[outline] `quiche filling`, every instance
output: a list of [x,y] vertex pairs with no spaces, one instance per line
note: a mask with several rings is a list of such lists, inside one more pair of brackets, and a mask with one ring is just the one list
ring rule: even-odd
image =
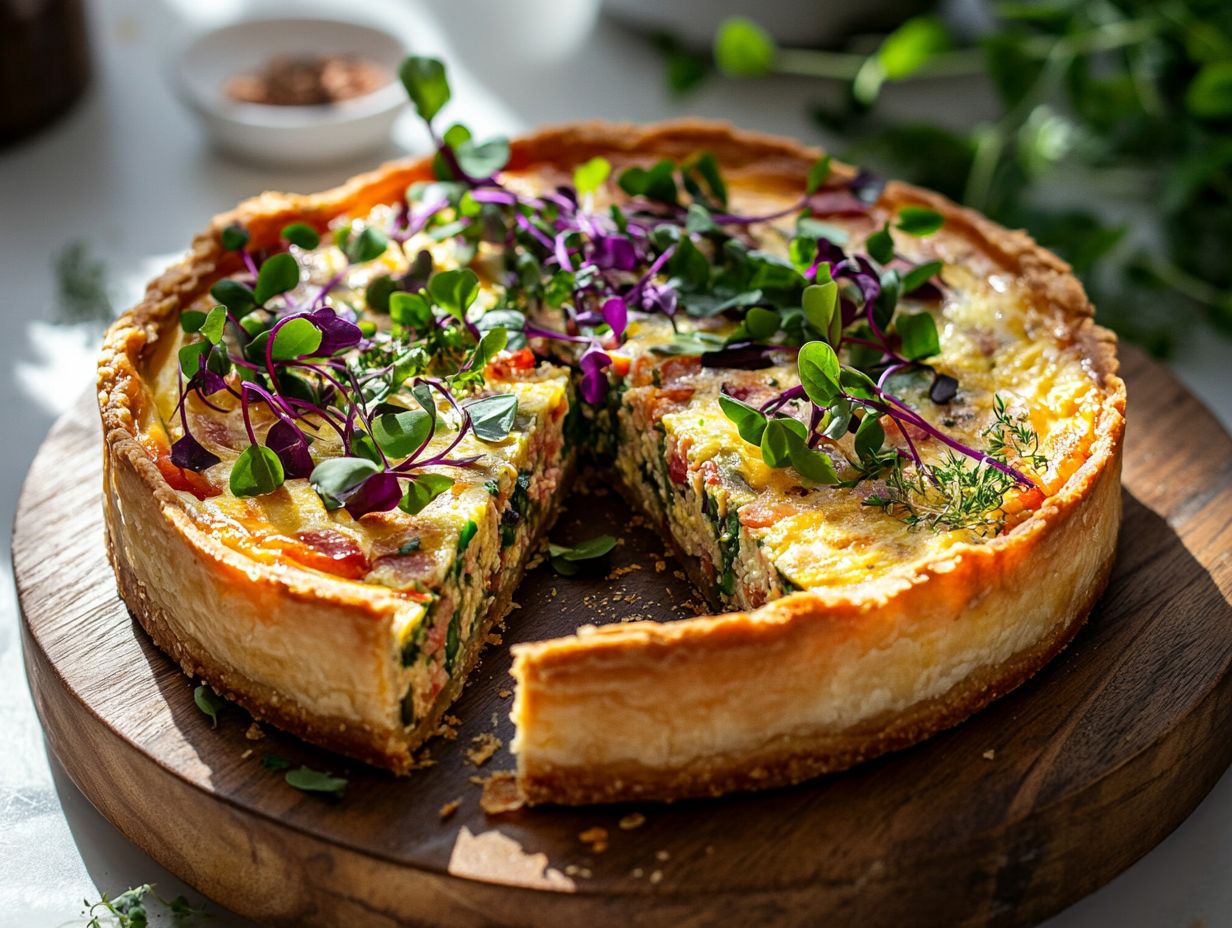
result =
[[404,600],[389,646],[401,692],[401,722],[415,744],[434,730],[547,529],[579,451],[616,473],[623,491],[667,532],[714,607],[747,611],[793,591],[855,587],[1011,531],[1062,486],[1089,454],[1102,397],[1080,347],[1057,337],[1062,322],[926,206],[885,208],[877,182],[821,160],[799,190],[769,183],[753,169],[725,170],[703,150],[676,161],[613,165],[597,157],[567,176],[505,164],[508,145],[476,142],[455,126],[440,141],[436,181],[411,185],[404,199],[351,214],[288,223],[276,244],[256,248],[246,227],[225,229],[226,273],[182,313],[178,339],[161,341],[144,374],[157,403],[141,424],[143,447],[201,527],[248,558],[395,592]]

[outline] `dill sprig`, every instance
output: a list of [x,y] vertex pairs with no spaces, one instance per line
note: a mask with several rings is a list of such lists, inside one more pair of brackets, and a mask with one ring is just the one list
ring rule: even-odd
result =
[[[911,528],[923,527],[936,532],[966,530],[980,537],[991,537],[1003,530],[1007,516],[1004,507],[1005,496],[1021,484],[1012,476],[987,464],[947,450],[940,461],[930,465],[916,465],[901,457],[894,461],[885,477],[885,491],[865,497],[864,505],[879,508],[899,518]],[[1039,452],[1039,436],[1030,426],[1025,414],[1010,414],[1003,398],[996,395],[993,404],[994,422],[980,434],[987,440],[987,454],[998,461],[1028,468],[1037,476],[1048,467],[1047,457]]]

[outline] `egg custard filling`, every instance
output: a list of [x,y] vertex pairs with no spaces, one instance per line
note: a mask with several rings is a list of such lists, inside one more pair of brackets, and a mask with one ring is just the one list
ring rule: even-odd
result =
[[[694,581],[716,610],[754,611],[769,603],[885,600],[887,587],[999,545],[1032,522],[1107,443],[1109,377],[1067,309],[980,239],[979,223],[931,195],[897,188],[817,156],[804,169],[792,150],[766,149],[711,132],[729,148],[717,155],[684,129],[658,146],[605,152],[580,134],[552,136],[562,152],[476,141],[456,126],[442,136],[432,165],[388,170],[327,204],[263,204],[215,226],[205,246],[213,262],[139,363],[144,404],[132,404],[137,443],[195,529],[269,578],[291,578],[383,616],[355,667],[313,670],[294,669],[256,624],[238,641],[189,618],[172,638],[196,643],[255,687],[300,706],[272,716],[309,737],[400,771],[439,723],[548,529],[578,458],[615,472],[622,491],[668,535]],[[602,725],[576,744],[560,725],[593,723],[583,696],[552,702],[553,648],[524,647],[517,657],[520,762],[530,798],[572,800],[717,791],[750,783],[729,771],[705,786],[706,756],[682,758],[691,779],[638,787],[659,763],[633,745],[599,746]],[[147,564],[125,529],[122,505],[109,523],[117,562]],[[427,65],[404,79],[429,127],[441,102],[414,82],[434,80]],[[759,749],[749,733],[702,738],[719,758]],[[894,705],[866,698],[841,724],[862,725]],[[313,719],[353,719],[361,734],[332,738]],[[818,771],[790,755],[777,783]],[[619,768],[604,784],[576,773],[587,764]],[[940,698],[953,681],[941,674],[922,699]],[[605,661],[584,635],[567,646]],[[139,576],[131,597],[149,596],[150,578]]]

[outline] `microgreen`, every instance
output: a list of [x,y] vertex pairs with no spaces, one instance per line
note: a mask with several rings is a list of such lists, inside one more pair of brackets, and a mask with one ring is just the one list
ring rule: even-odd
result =
[[777,48],[771,36],[757,24],[745,18],[735,17],[723,22],[717,35],[714,50],[716,65],[726,74],[739,77],[755,77],[765,75],[773,69]]
[[551,565],[555,571],[563,576],[574,576],[582,570],[586,562],[597,560],[607,555],[616,546],[616,539],[609,535],[598,535],[572,546],[549,543],[549,557]]
[[518,407],[517,395],[512,394],[499,394],[480,399],[464,405],[470,416],[472,427],[477,437],[486,442],[498,442],[508,437],[516,418]]
[[88,900],[84,900],[89,918],[85,928],[147,928],[151,919],[150,906],[151,901],[167,910],[176,928],[187,928],[199,919],[209,918],[210,914],[205,908],[192,906],[184,895],[179,895],[170,900],[164,899],[157,894],[153,884],[145,884],[130,888],[112,899],[104,892],[99,901],[92,903]]
[[246,247],[250,240],[250,234],[243,226],[236,224],[230,224],[222,229],[220,233],[220,244],[225,251],[239,251]]
[[[399,503],[399,507],[402,511],[413,515],[419,513],[430,503],[453,486],[453,479],[440,474],[425,473],[418,476],[407,484],[406,491]],[[400,548],[398,553],[410,553],[404,551]],[[418,538],[416,544],[413,550],[418,548]]]
[[439,60],[427,57],[413,56],[404,60],[399,71],[399,76],[420,117],[429,124],[450,99],[451,93],[444,66]]
[[294,257],[288,253],[281,253],[273,256],[262,264],[253,293],[253,299],[258,304],[264,304],[273,297],[289,291],[298,285],[300,277],[300,269]]
[[213,728],[217,728],[218,720],[218,715],[226,706],[226,701],[219,696],[209,687],[205,685],[198,685],[194,690],[194,701],[199,710],[211,719]]
[[283,485],[285,473],[281,461],[275,451],[262,445],[252,444],[242,452],[233,465],[229,479],[229,487],[232,494],[237,497],[259,496],[269,494]]
[[287,784],[303,792],[315,794],[335,800],[339,800],[343,798],[348,781],[344,778],[332,776],[301,765],[298,769],[287,771],[284,778]]
[[282,239],[303,249],[310,250],[317,248],[320,243],[320,234],[311,226],[302,222],[297,222],[285,226],[281,231],[280,235]]

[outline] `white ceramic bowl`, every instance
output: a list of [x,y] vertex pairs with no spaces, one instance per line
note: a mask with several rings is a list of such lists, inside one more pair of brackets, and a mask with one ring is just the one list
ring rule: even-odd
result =
[[[392,34],[359,23],[317,18],[246,19],[198,34],[187,43],[173,64],[177,89],[189,108],[200,118],[212,142],[223,150],[249,160],[286,166],[304,166],[334,163],[374,150],[387,143],[392,124],[407,100],[396,71],[406,52],[404,44]],[[232,76],[261,69],[271,57],[288,54],[353,54],[375,63],[390,73],[391,82],[370,93],[334,104],[306,106],[282,106],[235,102],[224,94],[224,84]]]

